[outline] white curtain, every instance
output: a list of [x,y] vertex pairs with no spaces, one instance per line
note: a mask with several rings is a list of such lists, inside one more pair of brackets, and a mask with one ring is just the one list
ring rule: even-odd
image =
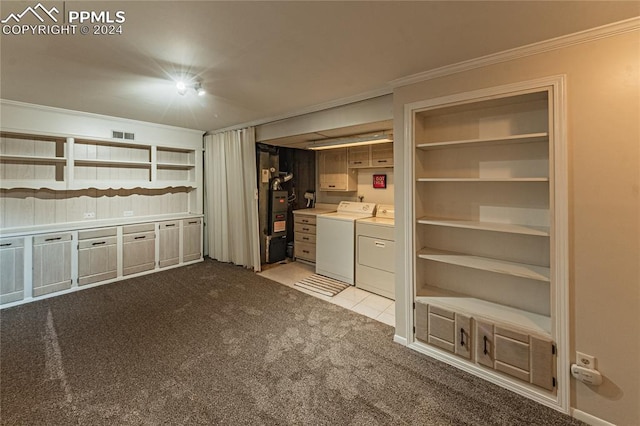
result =
[[205,213],[206,236],[209,257],[224,262],[230,262],[260,271],[260,256],[255,139],[255,129],[250,127],[245,129],[228,131],[205,136],[204,141],[205,154],[204,163]]

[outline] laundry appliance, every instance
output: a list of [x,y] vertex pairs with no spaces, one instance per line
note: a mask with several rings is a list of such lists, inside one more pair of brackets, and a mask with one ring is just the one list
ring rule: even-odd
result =
[[316,273],[353,285],[355,281],[355,232],[356,220],[374,216],[376,204],[372,203],[341,201],[335,213],[322,214],[317,216],[316,240]]
[[355,286],[380,295],[395,300],[395,240],[394,205],[377,205],[376,215],[373,217],[361,219],[356,222],[356,259]]

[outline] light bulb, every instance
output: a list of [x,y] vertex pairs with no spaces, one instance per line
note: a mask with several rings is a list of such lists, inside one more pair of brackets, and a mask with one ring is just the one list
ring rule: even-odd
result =
[[178,92],[180,95],[184,95],[186,92],[187,88],[186,84],[182,81],[178,81],[176,85]]
[[205,89],[201,87],[199,87],[198,86],[197,91],[198,96],[204,96],[206,93]]

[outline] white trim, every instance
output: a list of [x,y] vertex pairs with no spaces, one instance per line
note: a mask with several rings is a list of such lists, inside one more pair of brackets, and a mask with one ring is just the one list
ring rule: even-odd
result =
[[573,408],[571,410],[571,416],[576,419],[586,423],[592,426],[615,426],[615,424],[611,423],[580,410]]
[[396,334],[393,339],[394,342],[400,344],[404,346],[407,346],[407,339]]
[[640,16],[629,19],[574,33],[519,47],[457,63],[444,66],[390,81],[389,85],[394,88],[432,79],[482,67],[560,49],[609,37],[640,29]]

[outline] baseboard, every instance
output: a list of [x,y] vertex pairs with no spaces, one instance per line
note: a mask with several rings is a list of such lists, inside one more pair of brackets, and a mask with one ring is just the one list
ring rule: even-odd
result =
[[404,346],[407,346],[407,339],[398,335],[394,335],[393,341],[396,343],[398,343]]
[[592,426],[615,426],[615,424],[608,422],[604,420],[582,411],[571,407],[571,416],[576,419],[586,423]]

